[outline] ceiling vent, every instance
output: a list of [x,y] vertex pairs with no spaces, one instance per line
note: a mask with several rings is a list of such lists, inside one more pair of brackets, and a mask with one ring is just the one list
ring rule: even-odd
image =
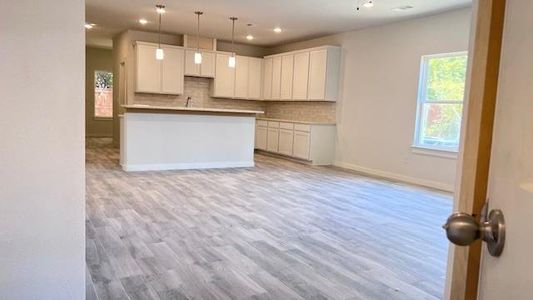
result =
[[412,9],[415,7],[408,5],[404,5],[406,6],[400,6],[392,9],[393,11],[398,12],[404,12],[408,10]]

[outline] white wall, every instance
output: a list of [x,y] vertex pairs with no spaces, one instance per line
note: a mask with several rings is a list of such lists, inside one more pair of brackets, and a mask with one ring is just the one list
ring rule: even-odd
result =
[[85,299],[84,169],[84,0],[57,0],[52,4],[48,1],[18,0],[0,2],[0,88],[0,106],[3,114],[0,120],[0,299]]
[[338,140],[337,144],[336,165],[453,191],[456,172],[456,160],[413,153],[410,147],[412,143],[415,122],[420,59],[422,55],[468,50],[471,9],[467,8],[433,16],[380,26],[272,48],[269,52],[274,53],[328,44],[343,46],[343,68],[341,72],[340,100],[337,105]]

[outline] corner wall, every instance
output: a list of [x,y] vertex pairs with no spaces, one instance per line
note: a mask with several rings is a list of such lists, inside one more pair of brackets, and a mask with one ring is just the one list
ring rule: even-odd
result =
[[[453,191],[456,173],[456,159],[445,158],[414,153],[411,148],[415,126],[419,69],[421,55],[468,50],[471,13],[471,9],[467,8],[437,15],[374,27],[276,47],[268,49],[270,54],[324,45],[338,45],[343,48],[340,91],[340,98],[336,106],[337,128],[336,165],[343,167],[377,175],[451,191]],[[274,109],[281,104],[268,104],[267,114]],[[308,103],[301,103],[302,109]]]
[[45,299],[68,300],[85,298],[85,158],[84,127],[85,3],[81,0],[56,0],[52,5],[50,1],[16,0],[18,1],[0,1],[0,101],[3,113],[0,122],[0,299]]

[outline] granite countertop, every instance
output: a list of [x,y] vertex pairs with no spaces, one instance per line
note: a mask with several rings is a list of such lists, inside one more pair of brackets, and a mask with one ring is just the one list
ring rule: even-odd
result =
[[139,105],[123,105],[122,107],[126,109],[126,111],[137,112],[145,112],[154,111],[165,112],[186,113],[190,112],[193,113],[228,114],[243,114],[250,115],[263,114],[263,111],[250,110],[232,109],[209,108],[193,107],[173,107],[161,106]]

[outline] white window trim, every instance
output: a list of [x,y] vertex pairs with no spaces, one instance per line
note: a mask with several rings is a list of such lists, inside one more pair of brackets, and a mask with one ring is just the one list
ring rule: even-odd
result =
[[[441,147],[437,146],[435,147],[419,144],[420,128],[422,122],[423,104],[427,102],[423,100],[426,96],[427,64],[427,60],[434,58],[459,56],[468,55],[468,51],[456,51],[458,52],[441,53],[437,54],[425,55],[421,56],[417,100],[416,115],[414,135],[412,149],[413,153],[430,155],[448,158],[457,158],[457,154],[459,150],[459,145],[457,148],[453,147]],[[440,101],[431,101],[431,103],[440,104],[464,104],[464,101],[446,101],[442,100]]]
[[447,148],[441,147],[439,148],[427,146],[413,145],[412,144],[411,149],[412,153],[416,154],[432,156],[451,159],[457,159],[458,157],[458,151],[454,148]]

